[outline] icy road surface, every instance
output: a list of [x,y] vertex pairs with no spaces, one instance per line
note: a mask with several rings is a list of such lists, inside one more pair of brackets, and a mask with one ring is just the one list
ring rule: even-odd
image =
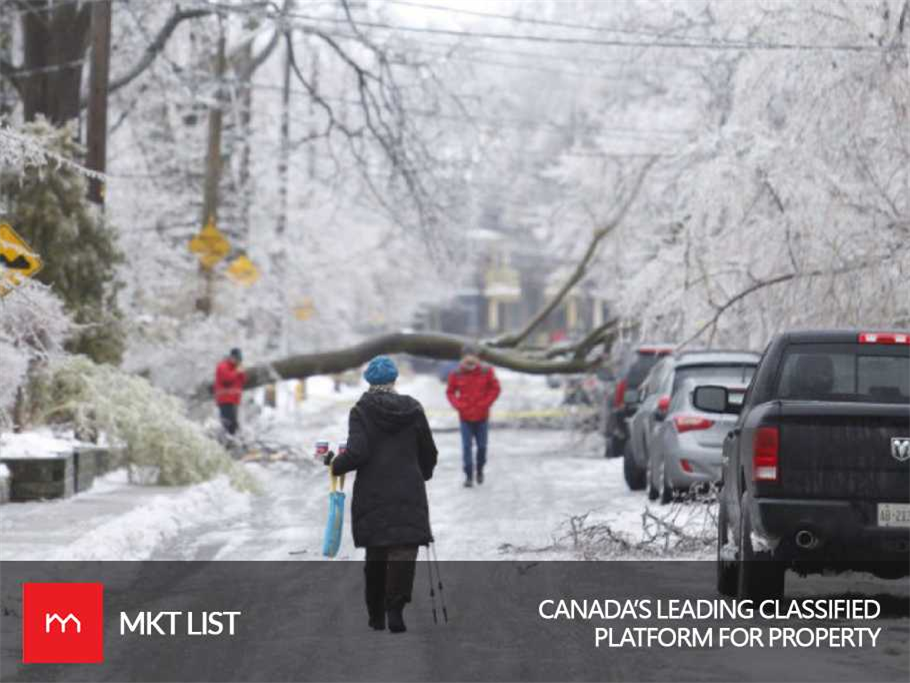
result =
[[[440,559],[503,559],[499,547],[506,543],[516,546],[540,547],[552,544],[552,535],[569,516],[599,508],[605,516],[628,528],[638,529],[645,496],[627,491],[618,460],[606,461],[601,455],[599,438],[582,441],[567,432],[505,429],[492,432],[486,484],[469,489],[462,488],[460,436],[451,432],[436,434],[440,452],[438,468],[428,486],[433,530]],[[240,560],[249,559],[287,560],[291,556],[319,559],[327,505],[328,478],[324,468],[301,467],[285,463],[249,465],[267,493],[251,500],[250,510],[225,518],[217,514],[210,524],[203,523],[189,534],[181,534],[154,554],[156,559]],[[361,552],[354,549],[347,523],[340,559],[360,558]]]
[[[122,472],[105,476],[88,492],[66,500],[0,506],[0,541],[4,559],[103,559],[112,560],[179,559],[285,560],[319,558],[326,515],[328,480],[326,468],[307,458],[303,461],[244,465],[260,483],[261,495],[238,493],[222,479],[191,487],[130,486]],[[516,548],[527,547],[537,559],[547,555],[535,550],[552,544],[554,534],[564,534],[567,518],[590,511],[617,530],[639,533],[645,496],[625,489],[619,460],[604,460],[601,436],[562,430],[491,429],[486,484],[468,490],[462,487],[461,450],[456,417],[444,397],[445,386],[433,376],[420,376],[402,381],[401,391],[413,394],[424,404],[436,433],[440,462],[428,487],[432,522],[441,559],[486,559],[514,557]],[[334,444],[345,438],[348,412],[365,387],[347,387],[335,394],[327,377],[308,381],[308,399],[300,405],[289,403],[256,419],[256,428],[274,441],[310,451],[317,438],[329,438]],[[548,388],[543,378],[501,373],[504,392],[493,418],[560,406],[562,391]],[[340,558],[358,558],[347,523]],[[287,387],[279,399],[287,399],[293,388]],[[350,493],[354,477],[349,477],[345,490]]]
[[[515,556],[515,548],[529,548],[538,560],[543,554],[536,550],[553,544],[553,534],[563,534],[567,518],[594,510],[598,521],[606,521],[617,530],[639,534],[645,495],[628,491],[622,477],[621,460],[604,460],[601,436],[556,429],[491,429],[485,484],[468,490],[462,486],[461,449],[456,416],[446,402],[443,383],[428,375],[402,382],[401,390],[415,396],[426,408],[435,432],[440,461],[428,488],[432,525],[440,559],[501,559]],[[320,558],[329,482],[325,467],[311,463],[280,463],[246,465],[260,482],[265,495],[252,498],[249,509],[225,516],[214,510],[210,521],[203,520],[191,533],[181,533],[155,551],[154,559],[278,560]],[[347,413],[363,388],[347,388],[340,394],[332,394],[320,383],[310,383],[310,396],[302,414],[291,410],[277,416],[271,431],[279,441],[310,444],[320,437],[336,442],[345,438]],[[504,397],[497,405],[499,416],[555,406],[561,402],[561,391],[548,388],[543,378],[501,373]],[[359,559],[362,553],[354,548],[349,531],[349,495],[345,534],[339,559]],[[350,494],[353,482],[350,476],[344,489]]]

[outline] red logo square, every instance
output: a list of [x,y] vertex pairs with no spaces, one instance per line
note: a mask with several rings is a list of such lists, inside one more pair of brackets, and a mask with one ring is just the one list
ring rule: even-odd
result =
[[22,633],[23,663],[101,663],[103,659],[103,583],[24,583],[23,588],[23,629]]

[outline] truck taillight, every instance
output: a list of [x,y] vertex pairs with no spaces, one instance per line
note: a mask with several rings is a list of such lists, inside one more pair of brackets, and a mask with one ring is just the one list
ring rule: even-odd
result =
[[779,431],[777,427],[772,426],[758,427],[754,435],[753,444],[753,481],[777,482],[779,477]]
[[617,383],[615,393],[614,402],[614,406],[618,408],[622,407],[624,403],[625,392],[627,383],[626,380],[622,380]]
[[711,420],[699,416],[685,415],[677,415],[673,417],[673,422],[677,433],[684,433],[689,431],[704,430],[711,428],[715,423]]
[[868,344],[906,345],[910,345],[910,335],[903,333],[878,333],[867,332],[859,334],[859,343]]

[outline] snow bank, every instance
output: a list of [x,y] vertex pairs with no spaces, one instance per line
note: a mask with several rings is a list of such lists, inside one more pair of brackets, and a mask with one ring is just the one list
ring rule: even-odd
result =
[[78,447],[92,446],[74,438],[71,434],[57,434],[47,428],[42,428],[37,430],[18,433],[10,433],[0,434],[0,458],[9,459],[32,458],[53,458],[65,453],[71,452]]
[[[52,560],[147,560],[160,544],[182,533],[188,533],[194,525],[235,514],[244,514],[249,511],[251,494],[241,492],[234,488],[225,474],[210,481],[190,487],[178,493],[164,492],[143,504],[96,527],[70,544],[55,551]],[[106,482],[105,489],[116,485],[116,480]],[[117,477],[126,477],[121,471]]]

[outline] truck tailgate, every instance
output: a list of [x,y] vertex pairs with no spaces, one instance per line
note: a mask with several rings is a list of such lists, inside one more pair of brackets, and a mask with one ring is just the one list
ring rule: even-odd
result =
[[899,461],[892,450],[892,438],[910,438],[910,405],[782,401],[778,413],[780,433],[780,479],[775,495],[826,498],[841,498],[901,502],[910,502],[910,460]]

